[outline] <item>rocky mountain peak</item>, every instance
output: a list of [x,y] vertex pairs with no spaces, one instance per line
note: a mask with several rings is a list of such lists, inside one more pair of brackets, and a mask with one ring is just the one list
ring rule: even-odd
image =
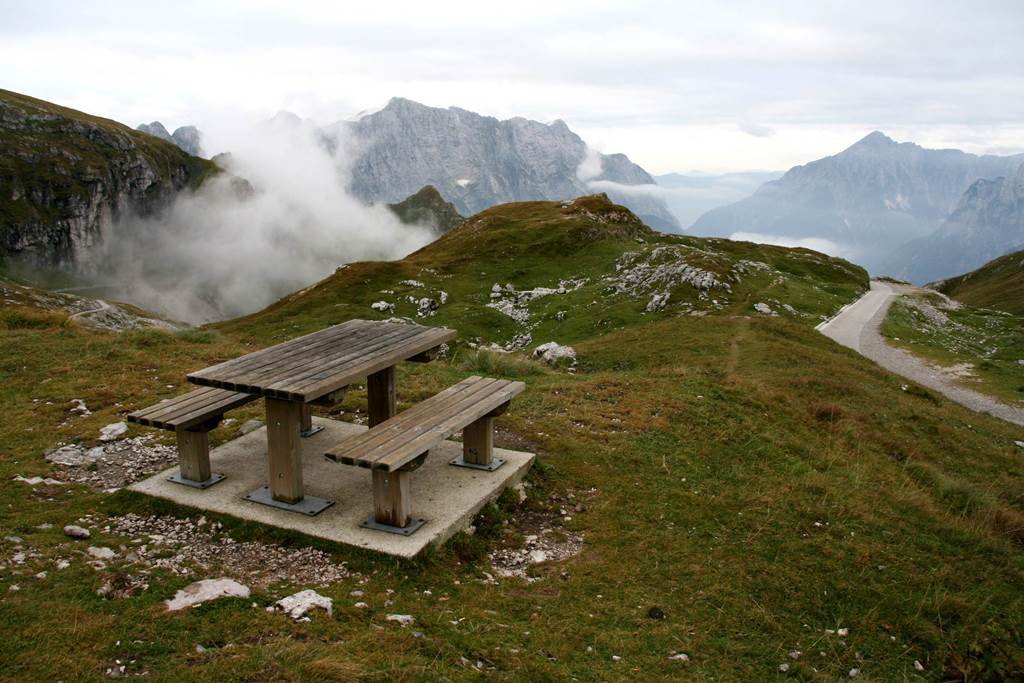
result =
[[892,148],[900,144],[880,131],[877,130],[870,133],[850,147],[849,149],[875,149],[873,150]]

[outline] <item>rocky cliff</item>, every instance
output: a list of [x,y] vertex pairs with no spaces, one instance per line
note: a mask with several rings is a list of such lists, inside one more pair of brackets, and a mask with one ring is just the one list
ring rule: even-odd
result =
[[692,227],[694,234],[727,237],[737,231],[795,238],[823,238],[843,246],[850,257],[875,271],[887,263],[892,250],[911,240],[933,233],[950,213],[969,186],[980,178],[994,178],[1012,173],[1024,160],[1024,154],[1013,157],[979,156],[952,149],[932,150],[910,143],[899,143],[875,131],[841,153],[790,169],[781,179],[766,183],[747,199],[710,211],[699,218]]
[[167,206],[179,191],[196,187],[217,168],[213,163],[188,154],[171,144],[133,130],[121,124],[8,91],[0,90],[0,259],[15,259],[46,266],[67,266],[79,262],[90,247],[100,242],[116,219],[127,212],[149,216]]
[[891,271],[900,277],[919,283],[952,276],[972,270],[999,256],[1024,248],[1024,163],[1013,174],[1003,177],[977,180],[968,188],[951,214],[938,230],[932,234],[909,243],[894,253],[890,262]]
[[[549,199],[567,199],[594,192],[588,181],[601,181],[624,186],[655,185],[650,175],[623,155],[588,154],[587,144],[562,121],[545,124],[518,117],[503,121],[455,107],[445,109],[430,107],[403,98],[394,98],[382,110],[333,125],[332,130],[340,139],[351,142],[356,160],[352,172],[352,190],[358,197],[371,202],[397,202],[426,185],[432,185],[464,215],[470,215],[495,205],[515,201]],[[628,206],[652,227],[671,230],[679,226],[665,204],[659,199],[607,185],[600,186],[616,201]]]

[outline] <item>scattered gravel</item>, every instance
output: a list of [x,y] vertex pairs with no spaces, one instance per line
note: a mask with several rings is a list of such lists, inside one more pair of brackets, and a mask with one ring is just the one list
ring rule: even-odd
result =
[[[489,558],[497,576],[523,578],[530,582],[541,580],[542,576],[531,576],[529,571],[532,566],[550,562],[561,562],[578,554],[583,548],[583,535],[564,526],[570,520],[572,514],[585,511],[586,506],[578,501],[575,492],[568,492],[564,498],[554,498],[549,501],[550,506],[542,510],[523,510],[515,513],[509,522],[510,526],[523,534],[523,543],[512,546],[506,545],[497,548],[491,552]],[[591,490],[589,495],[595,495],[597,490]]]
[[149,566],[163,568],[180,575],[188,575],[200,569],[207,573],[213,570],[262,589],[279,582],[324,586],[354,576],[343,562],[336,562],[325,552],[311,548],[291,548],[255,541],[238,542],[225,533],[219,523],[209,523],[203,516],[197,520],[167,516],[149,516],[132,514],[111,518],[104,532],[126,535],[143,542],[133,549],[134,556]]
[[58,479],[67,482],[81,483],[102,491],[120,488],[174,465],[178,459],[176,447],[154,443],[154,435],[147,434],[132,438],[105,444],[88,450],[78,446],[64,446],[48,454],[46,460],[64,466],[54,475]]

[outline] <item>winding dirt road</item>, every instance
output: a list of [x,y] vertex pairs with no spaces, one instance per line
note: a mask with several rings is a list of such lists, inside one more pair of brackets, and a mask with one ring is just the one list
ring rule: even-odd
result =
[[880,333],[880,327],[893,301],[899,296],[917,289],[872,280],[869,292],[816,329],[839,343],[860,353],[890,371],[940,393],[952,400],[972,410],[989,414],[1018,425],[1024,426],[1024,409],[1014,407],[998,401],[993,398],[958,385],[940,369],[918,358],[909,352],[887,345]]

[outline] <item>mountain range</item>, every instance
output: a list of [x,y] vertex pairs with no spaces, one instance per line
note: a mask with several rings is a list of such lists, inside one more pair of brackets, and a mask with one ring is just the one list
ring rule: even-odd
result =
[[355,195],[368,202],[397,202],[427,185],[432,185],[465,216],[501,203],[530,200],[564,200],[592,192],[595,183],[614,200],[630,208],[650,226],[662,230],[678,230],[678,223],[662,199],[631,191],[636,186],[656,186],[653,177],[623,154],[601,154],[589,149],[585,142],[561,120],[546,124],[519,117],[500,120],[455,107],[435,108],[396,96],[383,109],[325,127],[325,131],[351,146],[349,151],[354,158],[351,188]]
[[[988,155],[980,156],[950,149],[932,150],[910,143],[898,143],[877,130],[838,154],[790,169],[782,178],[763,184],[752,196],[735,203],[709,211],[695,221],[690,231],[700,235],[729,237],[741,232],[792,240],[816,238],[832,242],[838,252],[876,272],[892,269],[903,272],[892,260],[892,252],[912,240],[927,237],[940,228],[976,181],[1013,175],[1024,161],[1024,154],[1004,157]],[[976,266],[988,258],[980,255]]]

